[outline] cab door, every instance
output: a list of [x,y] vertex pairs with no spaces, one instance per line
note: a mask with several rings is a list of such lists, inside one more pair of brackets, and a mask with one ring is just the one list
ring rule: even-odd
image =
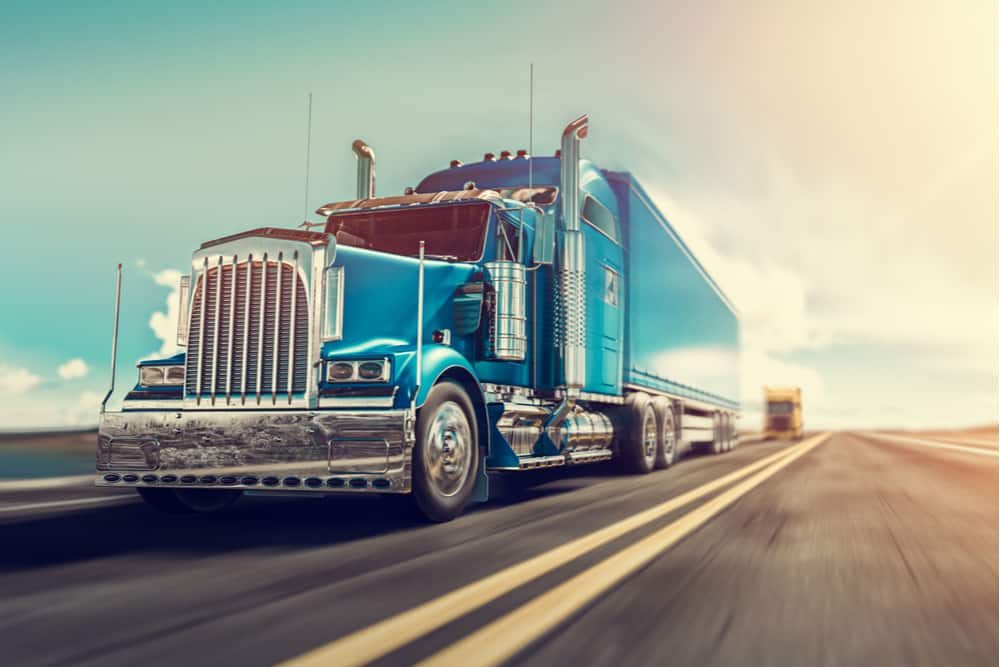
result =
[[613,214],[595,198],[589,194],[584,197],[581,209],[582,229],[586,239],[587,275],[587,377],[584,389],[591,392],[616,395],[621,394],[623,318],[623,257],[618,224]]

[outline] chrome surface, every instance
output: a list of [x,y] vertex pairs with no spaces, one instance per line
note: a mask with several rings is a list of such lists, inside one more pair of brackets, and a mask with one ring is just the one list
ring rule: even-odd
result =
[[668,407],[664,412],[665,418],[662,428],[663,432],[664,456],[668,464],[672,464],[676,458],[677,448],[676,425],[672,407]]
[[550,413],[548,409],[536,406],[508,403],[504,405],[505,410],[497,422],[497,428],[500,433],[507,441],[512,450],[519,456],[530,456],[533,452],[534,446],[541,436],[544,424]]
[[422,362],[423,352],[422,348],[423,326],[424,292],[425,260],[425,241],[420,239],[418,257],[419,261],[418,271],[416,333],[415,372],[416,379],[411,408],[415,408],[417,397],[421,388],[422,372]]
[[[97,458],[98,486],[123,486],[123,481],[106,482],[102,475],[129,470],[151,471],[156,481],[135,481],[132,486],[184,486],[183,478],[195,476],[200,484],[223,484],[237,488],[259,488],[260,481],[271,476],[279,481],[271,487],[280,490],[409,492],[413,438],[412,416],[408,410],[318,412],[278,410],[265,411],[201,410],[197,411],[144,411],[104,413],[99,426]],[[311,478],[324,480],[321,489],[303,483]],[[258,481],[246,485],[241,479],[251,476]]]
[[495,299],[489,324],[489,343],[486,355],[492,359],[518,361],[524,361],[526,354],[527,343],[526,326],[526,274],[524,265],[511,261],[494,261],[483,264],[494,286]]
[[333,408],[339,409],[350,408],[391,408],[395,401],[395,391],[392,395],[372,397],[360,396],[320,396],[318,403],[318,407],[322,409]]
[[509,466],[491,467],[490,470],[501,471],[511,471],[562,466],[566,464],[566,458],[560,454],[553,456],[527,457],[521,457],[518,466]]
[[114,390],[115,384],[116,365],[117,357],[117,347],[120,313],[120,303],[122,272],[122,265],[120,262],[117,266],[113,330],[111,356],[111,380],[109,388],[101,403],[100,409],[100,413],[104,414],[107,403]]
[[595,450],[591,450],[568,453],[568,463],[573,464],[582,464],[610,460],[613,456],[612,450],[608,449],[599,449]]
[[326,311],[323,324],[324,330],[323,341],[341,340],[343,333],[344,281],[344,266],[330,266],[324,271],[323,278]]
[[643,415],[643,423],[642,427],[643,439],[643,455],[651,467],[654,465],[656,456],[657,438],[657,424],[654,410],[651,405],[648,405]]
[[560,169],[561,209],[564,229],[555,298],[555,335],[564,366],[563,381],[568,397],[572,400],[584,384],[585,372],[586,319],[585,282],[585,242],[580,227],[580,142],[588,133],[588,118],[585,114],[567,125],[562,135]]
[[454,401],[446,401],[439,406],[431,419],[426,435],[427,439],[423,449],[423,460],[428,479],[438,492],[445,496],[452,496],[459,492],[471,472],[472,452],[473,442],[470,425],[464,410]]
[[352,144],[352,149],[357,157],[357,195],[358,199],[371,199],[375,197],[375,155],[373,149],[360,139],[356,139]]
[[[224,281],[222,271],[223,259],[221,254],[218,259],[214,309],[214,324],[213,347],[217,349],[218,344],[221,339],[220,335],[222,326],[220,315],[220,311],[222,298],[222,286]],[[213,354],[211,362],[211,402],[214,406],[217,392],[217,371],[219,354]],[[205,292],[212,288],[207,284],[201,286]],[[204,333],[206,329],[203,329],[201,334],[205,337]]]
[[[236,327],[235,310],[237,294],[237,281],[235,277],[237,274],[237,265],[238,257],[233,254],[231,262],[231,267],[230,271],[234,278],[230,280],[230,288],[228,297],[229,305],[228,321],[229,325],[229,331],[227,337],[227,343],[226,358],[232,360],[233,347],[236,334]],[[233,373],[226,373],[226,386],[225,393],[227,406],[231,401]]]
[[565,418],[557,428],[549,430],[549,435],[553,442],[560,446],[561,451],[574,452],[593,450],[609,449],[614,439],[614,427],[610,418],[603,413],[586,411],[578,409]]
[[[283,253],[279,252],[277,261],[274,318],[271,369],[272,374],[271,385],[272,404],[276,404],[278,383],[282,310],[282,281],[285,265]],[[294,319],[296,315],[292,314],[290,320]],[[289,372],[289,380],[294,373]],[[265,307],[262,311],[267,312]]]
[[180,278],[178,292],[178,301],[180,305],[177,330],[177,337],[176,342],[178,346],[186,347],[187,343],[187,334],[189,324],[187,320],[188,313],[188,309],[183,306],[188,303],[190,291],[190,275],[185,275]]
[[194,253],[184,408],[210,408],[216,405],[257,408],[270,398],[270,405],[278,405],[279,398],[290,407],[315,408],[318,382],[313,366],[318,344],[312,339],[317,319],[323,315],[322,299],[317,299],[316,266],[324,267],[335,246],[331,236],[313,234],[305,240],[269,236],[264,229],[259,237],[251,235],[218,242]]
[[[296,318],[292,317],[290,323],[289,344],[287,362],[287,367],[290,369],[294,368],[296,348]],[[288,403],[291,404],[294,388],[294,373],[289,372],[287,375],[287,385],[286,390]],[[291,303],[290,312],[294,313],[297,312],[297,289],[291,289]],[[293,254],[293,276],[299,276],[299,255],[297,250]]]

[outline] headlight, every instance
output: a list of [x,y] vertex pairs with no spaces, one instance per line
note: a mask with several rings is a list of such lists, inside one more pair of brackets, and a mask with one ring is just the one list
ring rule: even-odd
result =
[[336,362],[329,365],[328,379],[332,381],[351,381],[354,377],[354,364],[350,362]]
[[327,382],[384,382],[389,380],[390,367],[388,358],[378,360],[350,361],[337,361],[329,362],[327,366]]
[[373,381],[385,379],[386,364],[382,361],[368,361],[359,363],[358,368],[358,375],[361,380]]
[[184,366],[175,365],[173,366],[141,366],[139,369],[140,374],[139,381],[140,385],[145,387],[162,386],[178,386],[183,384],[185,375]]

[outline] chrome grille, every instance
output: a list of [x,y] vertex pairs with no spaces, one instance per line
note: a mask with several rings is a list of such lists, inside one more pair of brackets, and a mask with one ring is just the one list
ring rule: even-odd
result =
[[308,378],[308,349],[309,319],[306,286],[299,272],[297,251],[289,260],[279,252],[276,260],[265,255],[259,259],[250,256],[241,261],[239,257],[215,258],[213,264],[206,259],[193,290],[187,354],[186,394],[201,403],[250,404],[277,403],[280,396],[289,403],[294,395],[305,392]]

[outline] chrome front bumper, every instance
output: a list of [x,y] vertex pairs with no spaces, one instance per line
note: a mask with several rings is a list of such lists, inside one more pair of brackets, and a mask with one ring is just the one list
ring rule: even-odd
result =
[[411,486],[411,465],[415,423],[409,410],[381,411],[129,411],[102,414],[98,435],[96,484],[100,486],[217,487],[258,490],[409,493]]

